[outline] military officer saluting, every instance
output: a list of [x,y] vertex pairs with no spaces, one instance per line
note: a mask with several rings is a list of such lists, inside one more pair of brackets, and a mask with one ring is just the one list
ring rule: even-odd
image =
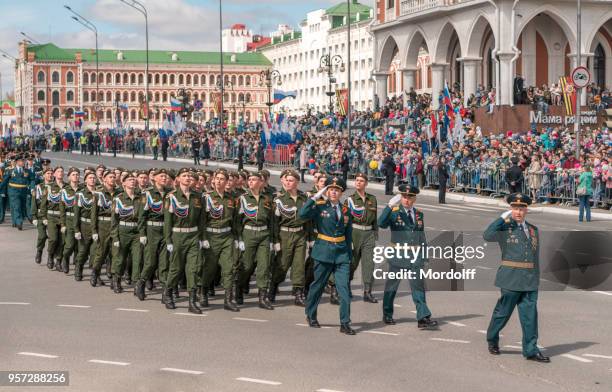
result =
[[[346,208],[343,208],[340,202],[340,198],[345,188],[344,182],[339,177],[329,177],[325,187],[307,200],[299,212],[300,218],[312,220],[317,229],[317,236],[312,251],[312,257],[314,261],[314,280],[308,292],[305,311],[309,327],[321,328],[317,318],[317,309],[321,296],[331,274],[335,275],[336,286],[340,299],[340,332],[349,335],[355,335],[355,331],[350,327],[350,309],[349,282],[351,257],[352,231],[351,225],[352,217]],[[327,200],[321,199],[325,195]]]
[[528,196],[521,193],[515,193],[508,196],[507,201],[511,205],[511,210],[506,212],[489,225],[483,235],[484,241],[497,242],[501,248],[502,260],[496,275],[495,285],[501,289],[501,295],[494,309],[487,332],[488,350],[492,355],[499,355],[499,334],[510,318],[515,307],[517,306],[523,333],[522,346],[523,355],[526,359],[541,362],[550,362],[550,358],[543,355],[538,348],[537,343],[538,334],[537,303],[539,280],[539,237],[537,227],[529,223],[525,220],[531,200]]
[[[394,196],[389,202],[380,215],[378,222],[380,228],[390,228],[392,245],[404,246],[405,245],[418,247],[427,246],[424,227],[423,213],[415,208],[414,205],[419,189],[412,186],[400,185],[398,189],[400,193]],[[388,260],[389,272],[399,272],[403,269],[412,271],[413,277],[409,280],[412,294],[412,298],[416,307],[418,324],[418,329],[432,329],[437,327],[438,323],[431,319],[431,312],[426,303],[424,282],[420,275],[420,271],[424,266],[426,259],[421,256],[421,251],[414,259],[394,257]],[[383,301],[383,323],[392,325],[396,323],[393,317],[394,301],[401,278],[386,280]]]

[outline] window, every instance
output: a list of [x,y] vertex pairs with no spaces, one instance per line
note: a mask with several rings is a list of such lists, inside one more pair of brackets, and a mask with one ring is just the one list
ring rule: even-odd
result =
[[198,75],[194,75],[193,78],[193,84],[194,86],[199,85],[199,77]]
[[126,103],[128,102],[128,94],[129,93],[125,92],[123,94],[123,102]]
[[387,9],[394,8],[395,2],[395,0],[387,0]]
[[166,85],[168,81],[167,76],[168,75],[164,74],[162,76],[162,84],[165,85]]
[[168,82],[172,85],[176,84],[175,83],[175,76],[176,75],[172,74],[170,76],[170,82]]
[[73,72],[69,71],[66,75],[66,82],[69,83],[74,83],[74,76]]
[[108,85],[111,85],[112,83],[112,75],[109,73],[107,73],[106,76],[106,82],[104,82]]
[[83,82],[84,84],[88,84],[89,82],[89,75],[88,73],[84,73],[83,76]]
[[106,94],[106,102],[112,102],[112,94],[109,90]]
[[37,75],[37,81],[41,83],[44,83],[45,81],[45,73],[43,71],[39,71]]
[[245,79],[245,82],[246,86],[251,86],[251,78],[248,74]]
[[138,84],[141,85],[144,83],[144,76],[143,74],[139,74],[138,77]]
[[52,94],[52,105],[59,105],[60,103],[60,98],[59,91],[54,91]]
[[158,74],[156,74],[154,79],[155,81],[155,83],[157,86],[160,82],[160,75]]
[[128,83],[129,77],[127,73],[126,73],[124,74],[123,75],[123,84],[127,85]]
[[112,115],[111,110],[107,110],[106,113],[106,118],[107,120],[111,120],[112,119]]
[[90,80],[92,84],[95,84],[96,82],[96,75],[97,74],[93,73],[92,72]]
[[54,108],[52,112],[52,118],[57,119],[60,117],[60,112],[58,108]]
[[130,84],[135,85],[136,83],[136,76],[135,74],[131,74],[130,77]]
[[39,102],[45,100],[45,92],[43,90],[39,90],[37,94],[37,98]]
[[115,83],[116,85],[120,85],[121,83],[121,76],[118,72],[116,75],[115,73]]
[[66,95],[66,98],[67,102],[73,102],[74,100],[74,92],[72,91],[68,91]]
[[183,85],[184,83],[184,78],[182,74],[180,74],[178,78],[178,81],[179,85]]
[[84,92],[83,95],[83,102],[88,102],[89,100],[89,94],[86,92]]
[[191,85],[192,81],[191,79],[191,75],[188,74],[186,77],[185,84],[187,85]]
[[130,97],[130,101],[132,102],[136,102],[136,96],[135,92],[131,92]]
[[52,83],[59,83],[60,81],[60,76],[59,72],[55,71],[52,74]]

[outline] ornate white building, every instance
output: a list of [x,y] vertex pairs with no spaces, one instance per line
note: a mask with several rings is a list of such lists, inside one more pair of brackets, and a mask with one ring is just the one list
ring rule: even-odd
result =
[[[376,19],[371,28],[375,38],[375,63],[376,95],[383,97],[402,93],[412,87],[438,95],[446,80],[449,84],[458,83],[462,86],[466,99],[479,85],[496,88],[498,105],[511,105],[513,101],[513,83],[515,75],[521,75],[525,80],[525,86],[557,84],[561,76],[568,76],[577,63],[577,10],[575,1],[527,0],[376,0]],[[582,0],[581,65],[588,67],[594,83],[603,88],[612,88],[612,0]]]
[[[293,31],[283,24],[278,32],[271,33],[272,43],[260,50],[273,64],[273,68],[280,72],[282,81],[280,86],[274,85],[278,89],[297,92],[297,99],[287,98],[273,108],[273,110],[283,110],[293,114],[304,114],[309,108],[324,112],[329,111],[329,98],[326,94],[329,88],[327,73],[318,73],[322,57],[328,54],[332,56],[339,55],[345,65],[345,72],[340,71],[340,64],[333,67],[333,75],[337,81],[332,84],[332,90],[347,88],[348,75],[347,24],[347,3],[343,2],[326,10],[322,9],[310,12],[300,24],[300,31]],[[351,102],[353,110],[361,110],[372,107],[372,90],[374,86],[371,76],[374,62],[373,55],[373,38],[368,30],[373,20],[374,10],[353,0],[351,6]]]

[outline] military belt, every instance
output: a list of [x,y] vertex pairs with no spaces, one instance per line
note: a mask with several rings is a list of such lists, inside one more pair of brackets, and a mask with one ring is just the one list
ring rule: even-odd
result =
[[164,222],[148,221],[147,220],[147,224],[148,226],[163,227]]
[[535,263],[531,262],[518,262],[514,261],[502,260],[501,265],[503,266],[515,268],[526,269],[531,269],[535,268]]
[[294,233],[303,231],[303,228],[301,227],[297,227],[293,228],[291,227],[281,226],[280,229],[281,231],[290,232]]
[[366,226],[357,224],[352,224],[352,228],[364,231],[368,231],[373,229],[373,226],[371,225]]
[[132,227],[136,227],[138,223],[137,222],[119,221],[119,225],[121,226]]
[[109,222],[111,221],[111,217],[98,217],[98,221],[109,221]]
[[231,231],[231,228],[229,227],[222,228],[216,229],[218,228],[213,228],[207,227],[206,230],[207,232],[214,233],[218,233],[218,234],[222,233],[226,233]]
[[75,213],[73,212],[66,212],[66,216],[75,216]]
[[266,230],[269,228],[266,226],[259,226],[245,225],[244,228],[248,230],[254,231],[258,231],[257,232]]
[[335,237],[329,236],[319,233],[317,236],[317,238],[322,239],[322,240],[334,243],[339,243],[345,241],[345,236]]
[[90,223],[91,223],[91,219],[82,217],[80,218],[81,222]]
[[59,211],[49,210],[47,212],[48,215],[59,216],[60,214],[60,212]]
[[27,185],[25,184],[17,184],[8,182],[10,183],[8,184],[10,187],[22,189],[27,187]]
[[173,227],[172,230],[173,232],[182,233],[192,233],[198,231],[198,227],[182,228]]

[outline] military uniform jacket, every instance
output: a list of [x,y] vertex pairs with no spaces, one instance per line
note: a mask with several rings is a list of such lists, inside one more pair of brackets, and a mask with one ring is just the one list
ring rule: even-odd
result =
[[[224,193],[223,197],[216,191],[203,195],[203,200],[205,207],[204,220],[204,227],[218,229],[231,228],[229,229],[235,240],[239,238],[238,221],[238,215],[239,203],[230,193]],[[208,239],[211,234],[205,231],[204,234],[204,239]]]
[[310,220],[302,218],[298,213],[306,202],[308,198],[305,193],[298,190],[296,200],[293,199],[288,192],[279,192],[274,200],[273,213],[273,231],[272,236],[275,243],[279,242],[281,227],[296,228],[301,228],[307,233],[309,233],[311,229],[311,224]]
[[92,218],[93,214],[93,208],[98,204],[97,196],[97,192],[90,192],[88,188],[86,187],[77,192],[76,197],[75,218],[75,232],[81,232],[81,228],[83,223],[91,225],[93,224]]
[[502,261],[508,261],[520,263],[525,263],[525,267],[534,267],[532,268],[522,268],[500,265],[496,275],[495,286],[505,289],[515,291],[534,291],[538,290],[539,284],[539,240],[538,229],[533,225],[526,223],[529,236],[526,235],[524,231],[517,222],[510,218],[504,219],[500,217],[490,224],[483,234],[484,241],[497,242],[501,249],[501,254]]
[[41,208],[42,201],[45,196],[45,190],[47,186],[50,186],[50,183],[46,184],[38,184],[34,187],[32,191],[31,204],[31,213],[34,220],[39,220],[46,219],[42,217],[40,208]]
[[100,225],[100,221],[102,220],[110,222],[112,214],[113,200],[118,193],[115,189],[109,191],[103,186],[100,190],[96,191],[96,202],[93,206],[91,216],[93,228],[93,233],[97,233]]
[[7,190],[13,189],[14,190],[22,190],[27,193],[28,187],[30,190],[34,180],[34,175],[31,170],[24,167],[18,168],[19,167],[14,167],[7,170],[4,174],[4,181],[6,182]]
[[77,194],[80,190],[79,186],[75,191],[69,183],[61,190],[60,217],[61,227],[68,227],[75,228],[75,213],[77,202]]
[[140,209],[140,213],[138,221],[138,229],[141,237],[146,236],[147,221],[164,223],[164,200],[169,190],[165,188],[160,192],[157,187],[150,187],[141,194],[141,203],[143,207]]
[[398,244],[424,247],[423,251],[419,252],[416,259],[400,258],[394,257],[388,260],[390,264],[398,266],[402,268],[408,268],[414,265],[416,267],[422,267],[427,260],[427,258],[423,256],[427,246],[426,238],[424,230],[424,213],[413,207],[413,212],[414,220],[409,213],[402,205],[391,208],[387,205],[383,210],[378,220],[378,226],[381,228],[390,228],[391,232],[391,241],[392,245]]
[[239,205],[238,212],[238,219],[239,223],[238,228],[238,234],[241,239],[245,224],[246,225],[255,226],[266,226],[271,233],[272,229],[272,215],[273,200],[268,193],[259,193],[259,199],[256,198],[250,190],[237,199]]
[[[312,258],[321,262],[338,264],[351,262],[352,254],[351,246],[352,242],[352,217],[346,208],[339,205],[342,214],[339,219],[337,215],[337,211],[328,200],[317,200],[316,202],[310,197],[299,211],[300,217],[304,219],[311,219],[318,232],[311,254]],[[328,240],[335,238],[341,238],[344,237],[344,240],[337,242]]]
[[135,191],[132,199],[126,192],[122,192],[113,198],[111,214],[111,236],[114,241],[119,241],[119,232],[128,232],[131,234],[138,234],[138,219],[142,206],[140,202],[140,198]]
[[168,194],[165,201],[164,212],[164,238],[167,244],[173,244],[172,238],[173,228],[189,229],[190,228],[197,228],[197,232],[192,233],[197,235],[201,241],[204,239],[204,207],[201,194],[191,190],[188,197],[178,188]]
[[345,200],[344,205],[348,210],[351,215],[353,220],[353,224],[357,224],[363,226],[371,226],[373,231],[378,231],[377,214],[377,200],[375,196],[368,193],[365,194],[365,200],[358,194],[356,192]]
[[49,185],[44,188],[45,192],[42,199],[41,208],[41,215],[42,219],[49,219],[49,217],[53,217],[59,220],[60,218],[60,206],[62,202],[62,192],[64,187],[63,183],[60,187],[55,181]]

